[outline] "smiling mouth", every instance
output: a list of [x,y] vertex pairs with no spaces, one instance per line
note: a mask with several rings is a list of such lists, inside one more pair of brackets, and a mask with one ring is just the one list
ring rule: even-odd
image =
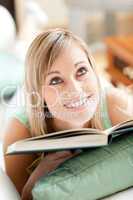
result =
[[69,109],[82,107],[86,105],[88,105],[86,104],[90,101],[89,100],[92,96],[92,94],[88,96],[78,101],[77,101],[70,103],[64,104],[65,107]]

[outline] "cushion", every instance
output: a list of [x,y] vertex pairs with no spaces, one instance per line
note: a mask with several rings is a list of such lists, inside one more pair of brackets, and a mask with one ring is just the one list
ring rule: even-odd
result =
[[5,98],[6,97],[13,95],[17,88],[16,87],[21,85],[24,78],[24,66],[23,62],[14,56],[13,54],[5,52],[0,52],[0,93],[1,97],[3,94]]
[[102,200],[131,200],[133,196],[133,187],[131,188],[129,188],[120,192],[114,194],[110,196],[103,199],[102,197]]
[[21,199],[20,196],[11,180],[9,178],[4,171],[0,168],[0,199],[3,200],[1,199],[6,200],[19,200]]
[[123,190],[132,186],[133,186],[133,134],[126,134],[126,135],[116,138],[113,143],[108,146],[93,148],[88,149],[79,155],[65,162],[61,165],[57,169],[50,173],[46,176],[42,177],[37,181],[32,190],[33,200],[41,200],[45,199],[50,200],[56,200],[60,199],[67,200],[81,200],[79,199],[88,200],[93,200],[102,198]]

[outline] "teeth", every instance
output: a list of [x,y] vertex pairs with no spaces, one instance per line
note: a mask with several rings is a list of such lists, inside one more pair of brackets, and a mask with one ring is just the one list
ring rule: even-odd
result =
[[79,107],[80,106],[88,102],[88,99],[86,98],[84,99],[83,99],[77,102],[69,104],[70,105],[66,105],[66,107],[71,108]]

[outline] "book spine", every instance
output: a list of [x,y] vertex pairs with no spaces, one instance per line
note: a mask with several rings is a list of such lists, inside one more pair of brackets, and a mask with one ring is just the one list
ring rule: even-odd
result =
[[112,134],[109,134],[108,137],[108,145],[112,143],[113,138]]
[[129,128],[125,128],[117,130],[112,133],[112,137],[114,138],[125,134],[132,133],[133,133],[133,127],[127,127]]

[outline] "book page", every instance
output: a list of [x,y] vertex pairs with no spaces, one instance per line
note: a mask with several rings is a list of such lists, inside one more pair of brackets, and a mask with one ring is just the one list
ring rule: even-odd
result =
[[28,152],[26,153],[38,152],[42,152],[54,150],[61,150],[83,148],[93,147],[104,146],[108,144],[108,136],[107,136],[103,134],[99,135],[78,135],[77,137],[71,136],[73,137],[48,139],[29,141],[18,141],[8,147],[6,154],[7,155],[12,154],[21,153]]
[[116,125],[110,128],[103,131],[105,135],[106,134],[108,135],[111,134],[113,131],[124,128],[133,127],[133,119],[129,119],[131,120],[127,120]]
[[28,138],[22,141],[31,141],[45,139],[50,139],[59,138],[63,138],[72,136],[81,135],[87,134],[90,135],[88,134],[96,135],[103,134],[103,131],[98,129],[86,128],[75,128],[77,129],[72,129],[61,131],[56,132],[47,134],[45,135],[38,136],[36,137]]

